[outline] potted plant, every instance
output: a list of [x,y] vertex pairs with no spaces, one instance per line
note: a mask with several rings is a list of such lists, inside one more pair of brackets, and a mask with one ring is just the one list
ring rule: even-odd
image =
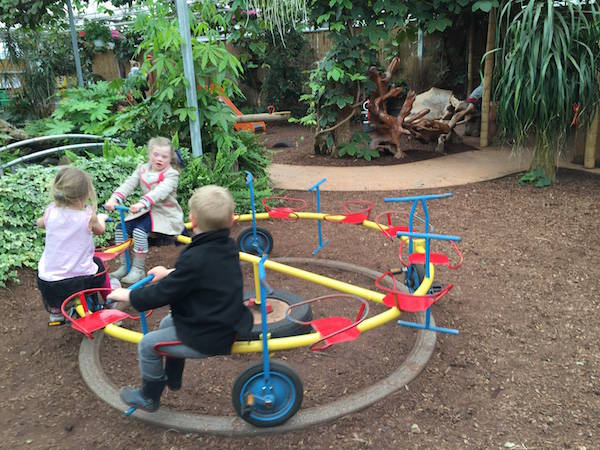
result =
[[108,26],[101,22],[97,21],[84,21],[84,25],[85,37],[87,41],[92,43],[95,52],[101,52],[106,50],[106,44],[110,41],[111,37],[111,31]]

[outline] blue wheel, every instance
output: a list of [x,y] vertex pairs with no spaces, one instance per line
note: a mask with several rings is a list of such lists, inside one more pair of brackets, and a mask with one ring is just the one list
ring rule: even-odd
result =
[[256,227],[256,240],[251,226],[241,231],[237,238],[238,249],[243,252],[259,256],[266,254],[270,254],[273,248],[273,238],[270,232],[265,229],[260,227]]
[[297,374],[289,365],[281,361],[273,360],[270,364],[270,390],[265,389],[263,363],[256,363],[249,367],[237,377],[232,390],[232,398],[235,411],[243,420],[257,427],[271,427],[281,425],[291,418],[300,408],[303,398],[303,385]]

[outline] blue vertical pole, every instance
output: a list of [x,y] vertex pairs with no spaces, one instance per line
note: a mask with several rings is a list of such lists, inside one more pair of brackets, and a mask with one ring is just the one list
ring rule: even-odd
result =
[[[326,181],[326,178],[324,178],[309,188],[308,191],[310,192],[314,191],[316,196],[317,213],[321,213],[320,198],[320,185]],[[322,222],[320,218],[317,222],[318,226],[318,239],[319,243],[318,246],[312,253],[313,256],[317,254],[328,242],[327,240],[323,241],[322,236]]]
[[267,258],[267,255],[263,255],[258,264],[260,285],[260,293],[261,321],[262,343],[263,375],[264,373],[264,386],[268,387],[270,383],[270,363],[268,347],[268,335],[267,312],[267,306],[265,288],[265,280],[266,276],[265,274],[264,263]]
[[[124,242],[128,239],[128,237],[125,222],[125,211],[129,210],[128,209],[127,207],[121,207],[117,206],[118,211],[119,209],[120,219],[121,229]],[[126,264],[128,274],[131,269],[131,265],[130,252],[125,250]]]

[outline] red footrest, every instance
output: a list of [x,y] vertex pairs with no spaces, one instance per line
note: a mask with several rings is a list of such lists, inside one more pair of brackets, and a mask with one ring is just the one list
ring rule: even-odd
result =
[[[360,333],[356,326],[352,327],[352,323],[358,325],[355,321],[345,317],[325,317],[327,318],[316,319],[310,322],[311,326],[320,333],[323,339],[314,345],[324,341],[324,345],[317,347],[311,347],[312,350],[323,350],[334,344],[349,341],[353,341],[359,337]],[[342,331],[345,328],[349,329]]]

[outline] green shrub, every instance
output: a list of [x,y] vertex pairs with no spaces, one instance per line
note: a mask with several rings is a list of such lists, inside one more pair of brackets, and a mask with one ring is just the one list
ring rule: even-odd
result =
[[[254,189],[257,205],[261,205],[261,198],[272,195],[272,191],[268,184],[267,169],[270,159],[266,149],[260,147],[254,136],[248,133],[243,132],[233,135],[233,141],[226,144],[215,153],[205,153],[201,158],[189,159],[180,176],[178,192],[179,202],[187,212],[187,202],[195,189],[207,184],[215,184],[226,187],[232,192],[236,205],[236,213],[248,213],[251,208],[249,193],[245,178],[245,171],[252,173],[254,180]],[[238,171],[233,171],[237,161]]]
[[[0,177],[0,256],[0,287],[4,287],[7,280],[18,282],[17,269],[24,267],[35,269],[44,247],[44,232],[35,225],[36,219],[43,215],[45,208],[50,202],[49,189],[58,168],[29,165],[18,169],[14,172]],[[74,164],[91,174],[97,194],[99,205],[103,204],[114,190],[131,172],[137,161],[118,155],[112,162],[101,157],[77,158]],[[96,246],[105,245],[112,236],[112,223],[104,235],[95,237]]]

